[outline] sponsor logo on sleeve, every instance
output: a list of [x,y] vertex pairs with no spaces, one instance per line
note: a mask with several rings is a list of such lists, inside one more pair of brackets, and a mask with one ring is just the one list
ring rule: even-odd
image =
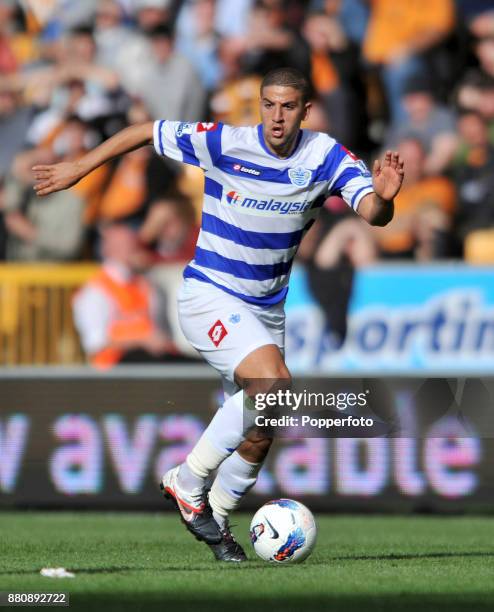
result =
[[351,151],[342,145],[341,146],[342,148],[350,158],[354,161],[362,176],[366,178],[370,178],[372,176],[370,171],[367,167],[365,163],[360,159]]
[[218,123],[206,122],[201,122],[197,124],[197,132],[208,132],[216,130],[218,127]]
[[175,130],[176,136],[180,137],[185,134],[189,134],[188,135],[192,134],[194,127],[193,123],[181,122],[176,126]]
[[301,166],[296,166],[298,167],[288,169],[288,173],[291,183],[297,186],[301,187],[305,187],[309,185],[313,172]]
[[370,178],[372,176],[370,171],[362,160],[358,159],[356,163],[357,166],[360,171],[362,176],[366,178]]

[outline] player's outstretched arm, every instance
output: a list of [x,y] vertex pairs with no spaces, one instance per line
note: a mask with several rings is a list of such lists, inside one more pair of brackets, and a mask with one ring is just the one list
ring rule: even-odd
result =
[[34,189],[38,195],[42,196],[71,187],[97,167],[114,158],[148,144],[152,144],[153,138],[153,122],[149,122],[131,126],[122,130],[92,150],[78,160],[50,165],[38,165],[33,167],[35,182]]
[[372,225],[383,226],[390,222],[393,217],[394,211],[394,198],[398,193],[401,187],[404,176],[404,163],[398,152],[386,151],[383,161],[375,160],[373,167],[372,173],[374,192],[365,196],[360,203],[358,210],[359,215]]

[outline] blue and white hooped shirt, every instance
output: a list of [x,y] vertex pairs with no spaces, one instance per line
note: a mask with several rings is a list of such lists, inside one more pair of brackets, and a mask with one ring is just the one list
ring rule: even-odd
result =
[[330,195],[340,195],[356,212],[362,198],[373,191],[371,175],[364,163],[326,134],[301,129],[295,150],[289,158],[281,159],[272,154],[265,144],[261,125],[254,127],[233,127],[217,123],[189,123],[161,120],[154,123],[154,146],[158,154],[202,168],[206,174],[201,228],[194,257],[184,271],[184,275],[210,283],[250,303],[269,306],[285,299],[292,262],[301,240],[314,221],[325,199]]

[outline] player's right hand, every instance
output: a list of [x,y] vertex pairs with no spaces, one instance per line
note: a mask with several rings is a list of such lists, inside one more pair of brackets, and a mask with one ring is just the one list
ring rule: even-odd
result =
[[37,165],[32,168],[36,182],[34,186],[37,195],[42,196],[68,188],[77,183],[82,177],[81,171],[78,162],[63,162],[58,164],[48,165]]

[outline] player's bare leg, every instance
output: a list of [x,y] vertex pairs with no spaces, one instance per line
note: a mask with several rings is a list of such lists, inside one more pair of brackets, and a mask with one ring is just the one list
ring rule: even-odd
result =
[[[291,376],[285,363],[284,358],[278,346],[274,344],[263,346],[249,354],[239,365],[235,371],[235,380],[248,396],[253,397],[259,393],[267,393],[275,386],[288,388],[291,384]],[[267,455],[273,439],[261,435],[258,430],[251,430],[244,441],[237,450],[245,460],[254,463],[262,463]]]

